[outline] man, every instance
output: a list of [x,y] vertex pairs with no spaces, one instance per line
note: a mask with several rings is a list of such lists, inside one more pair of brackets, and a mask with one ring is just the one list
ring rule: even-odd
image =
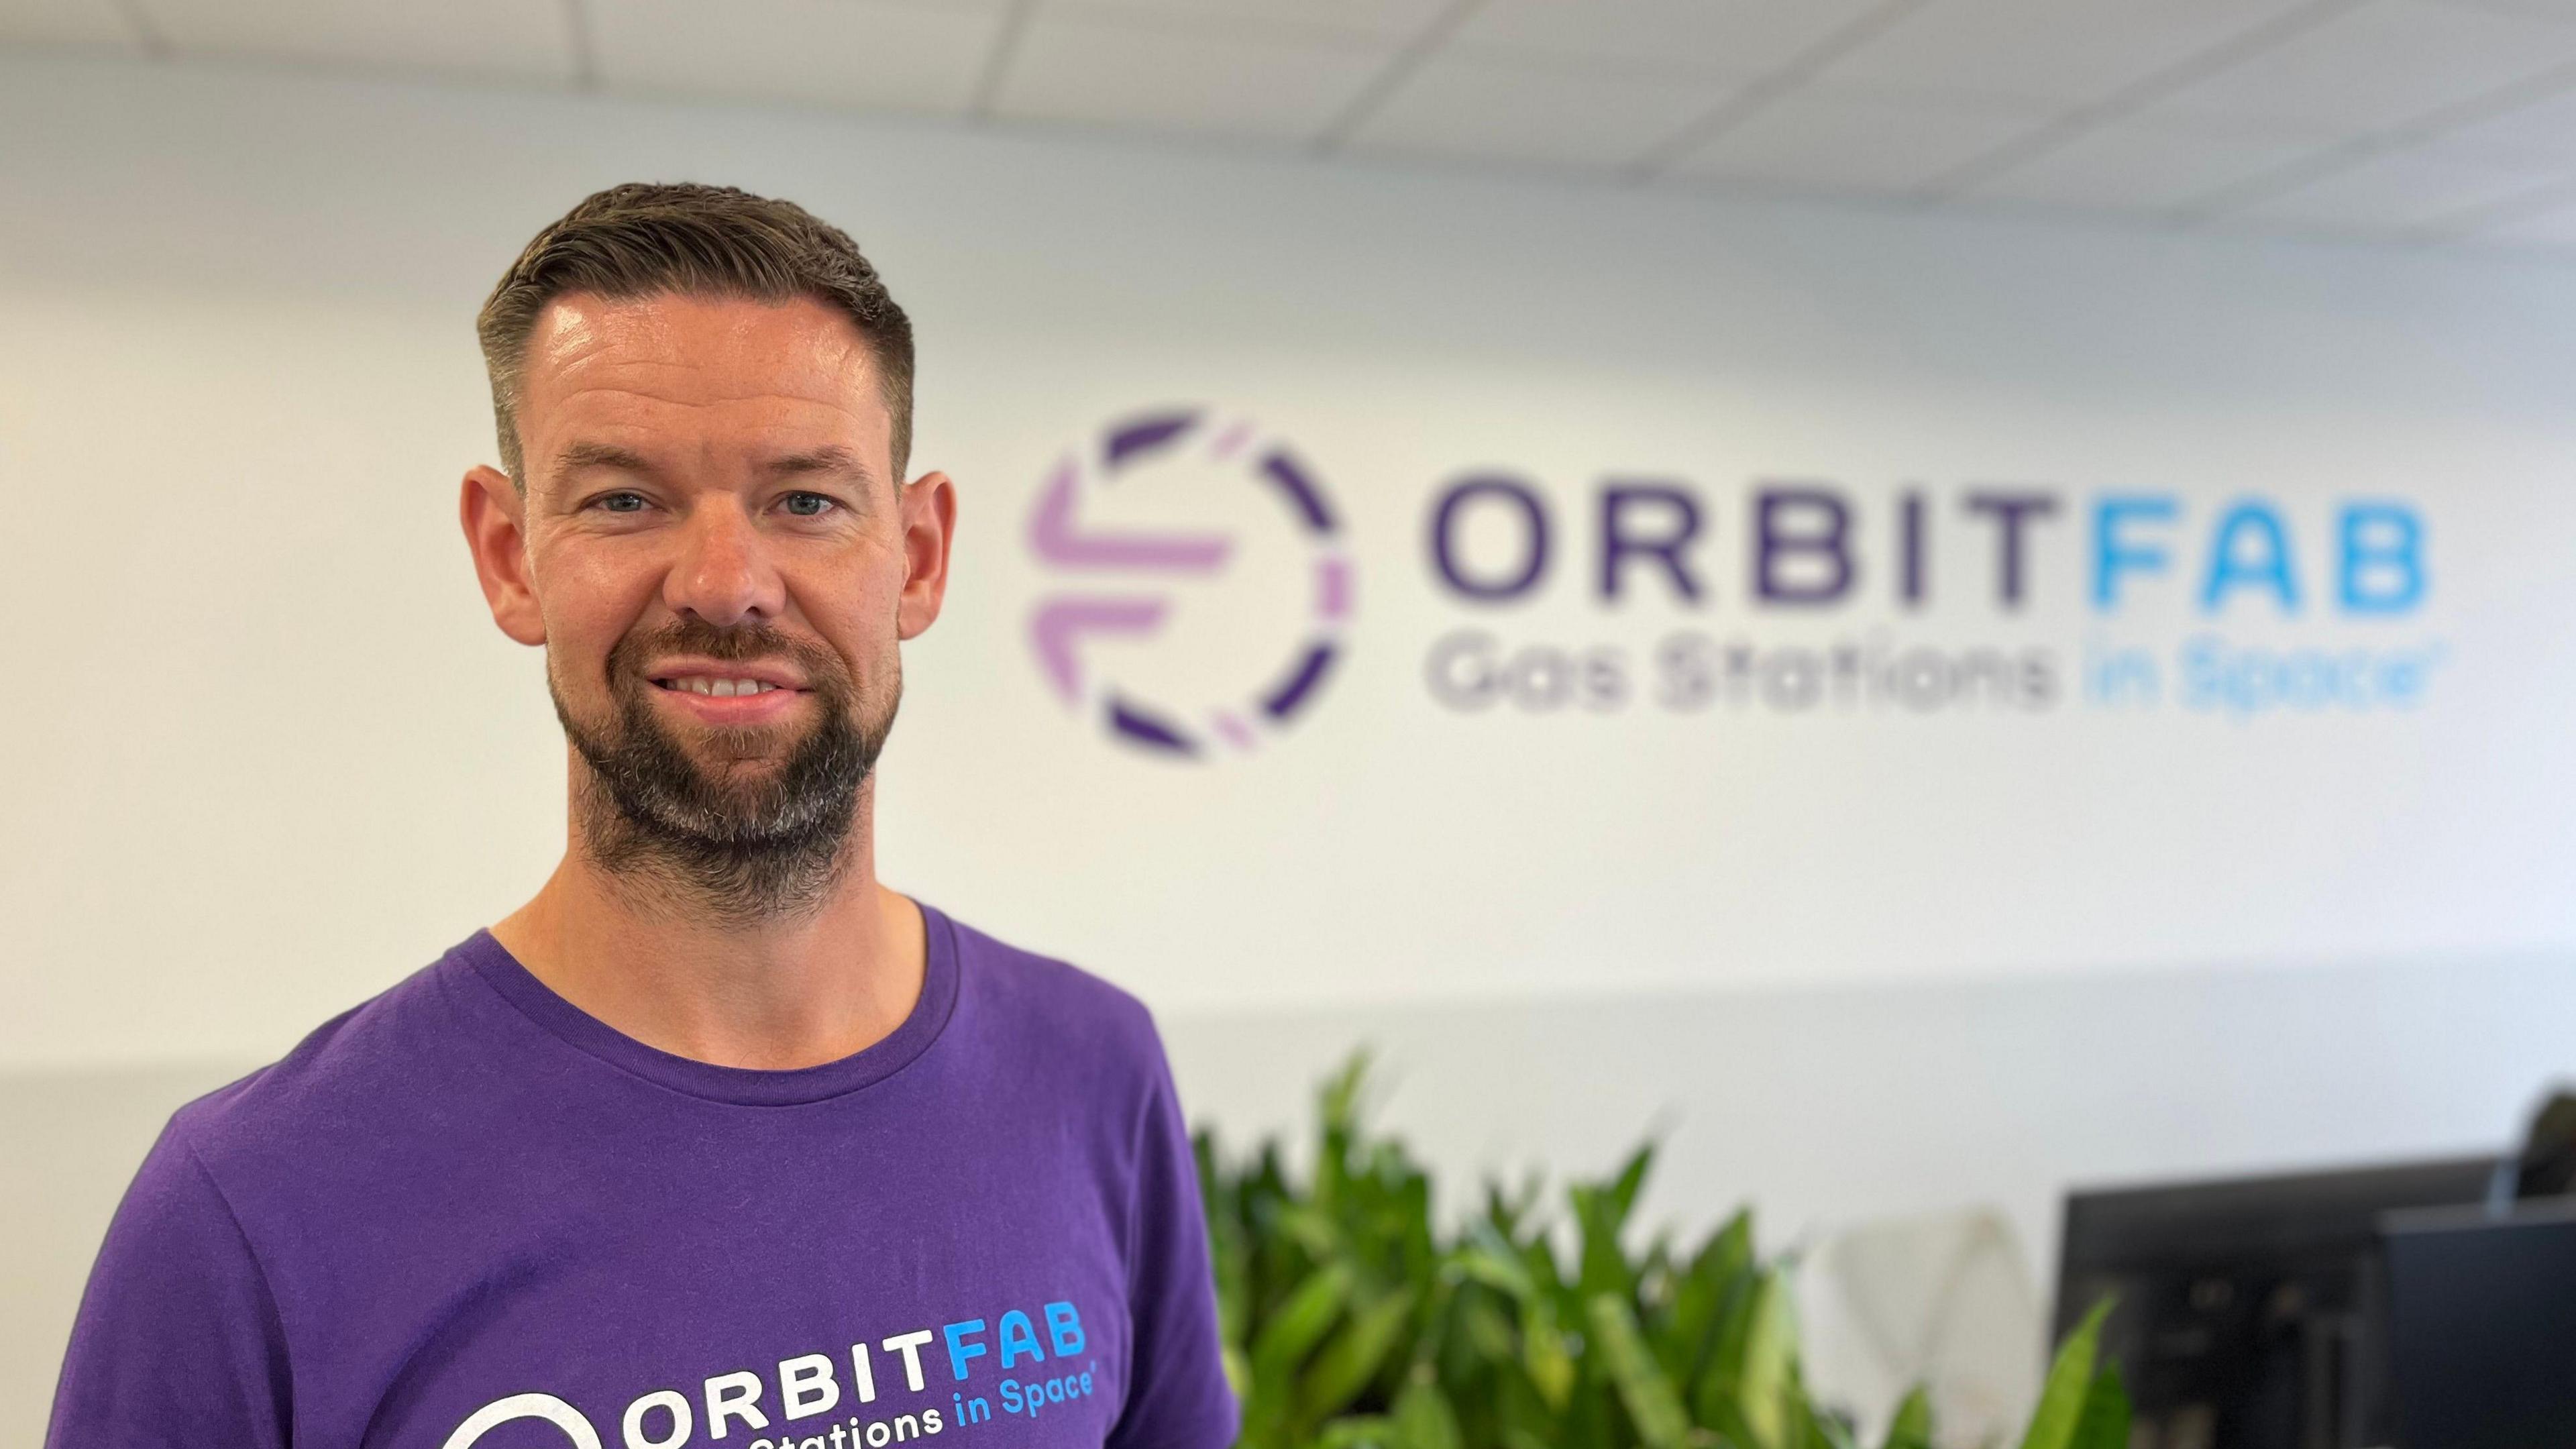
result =
[[507,472],[478,466],[462,482],[462,527],[495,622],[514,641],[539,646],[568,745],[570,848],[533,900],[402,983],[319,1029],[283,1060],[176,1113],[117,1212],[85,1296],[56,1398],[49,1443],[91,1445],[864,1449],[961,1435],[972,1445],[1223,1449],[1239,1423],[1223,1372],[1198,1186],[1156,1031],[1135,999],[1067,965],[1017,951],[879,884],[872,840],[873,767],[897,709],[901,644],[932,625],[948,578],[956,490],[936,471],[905,483],[913,354],[908,320],[847,236],[795,206],[717,187],[636,185],[595,194],[528,244],[479,317]]

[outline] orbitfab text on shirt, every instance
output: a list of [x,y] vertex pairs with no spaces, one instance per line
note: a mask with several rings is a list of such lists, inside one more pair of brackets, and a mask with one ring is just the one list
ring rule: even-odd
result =
[[[1004,1312],[991,1328],[979,1317],[884,1337],[874,1350],[900,1361],[905,1395],[931,1393],[922,1351],[944,1352],[953,1382],[967,1385],[977,1376],[976,1358],[997,1357],[983,1372],[1002,1374],[989,1396],[952,1389],[946,1413],[936,1406],[875,1411],[877,1418],[852,1413],[827,1425],[808,1423],[843,1407],[845,1390],[834,1355],[818,1352],[782,1359],[775,1368],[777,1436],[752,1439],[743,1449],[874,1449],[992,1419],[998,1399],[1001,1413],[1034,1418],[1054,1407],[1095,1393],[1098,1361],[1083,1358],[1088,1343],[1077,1308],[1069,1300],[1043,1303],[1044,1347],[1037,1322],[1018,1308]],[[680,1449],[697,1441],[699,1404],[703,1403],[705,1443],[725,1441],[737,1425],[755,1433],[773,1428],[772,1411],[761,1402],[769,1382],[758,1371],[743,1369],[707,1377],[697,1400],[671,1387],[642,1392],[625,1406],[618,1426],[624,1449]],[[468,1416],[447,1439],[442,1449],[469,1449],[500,1424],[539,1419],[560,1429],[576,1449],[607,1449],[599,1430],[581,1410],[554,1394],[530,1391],[492,1401]],[[880,1394],[870,1344],[861,1340],[848,1346],[848,1404],[874,1406]]]

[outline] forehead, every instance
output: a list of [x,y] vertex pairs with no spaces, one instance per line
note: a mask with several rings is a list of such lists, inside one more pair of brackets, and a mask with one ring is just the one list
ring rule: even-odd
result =
[[871,458],[886,453],[891,425],[872,351],[849,318],[820,301],[803,298],[782,302],[666,294],[619,300],[576,292],[554,299],[541,311],[531,332],[520,391],[519,426],[533,452],[577,434],[608,433],[620,444],[685,441],[707,446],[843,444]]

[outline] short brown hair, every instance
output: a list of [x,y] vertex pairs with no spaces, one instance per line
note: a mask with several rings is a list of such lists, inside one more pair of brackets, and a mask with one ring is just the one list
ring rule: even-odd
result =
[[891,424],[891,460],[900,486],[909,452],[914,349],[909,320],[849,235],[793,203],[752,195],[736,188],[684,183],[628,183],[594,193],[532,238],[477,314],[477,330],[491,382],[500,447],[509,475],[522,493],[527,485],[515,416],[527,346],[539,313],[555,298],[580,291],[619,301],[661,294],[725,296],[772,303],[812,297],[845,313],[873,351]]

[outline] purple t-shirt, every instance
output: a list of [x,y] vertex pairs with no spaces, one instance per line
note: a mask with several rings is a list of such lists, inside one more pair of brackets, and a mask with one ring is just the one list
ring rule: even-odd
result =
[[854,1056],[808,1069],[760,1072],[692,1062],[629,1039],[563,1001],[482,930],[400,985],[320,1028],[282,1061],[177,1112],[114,1217],[82,1304],[56,1398],[51,1446],[418,1446],[422,1449],[879,1449],[900,1441],[968,1449],[1225,1449],[1239,1423],[1222,1367],[1201,1205],[1182,1115],[1151,1017],[1131,996],[1068,965],[1012,949],[925,906],[926,974],[919,1003],[892,1035]]

